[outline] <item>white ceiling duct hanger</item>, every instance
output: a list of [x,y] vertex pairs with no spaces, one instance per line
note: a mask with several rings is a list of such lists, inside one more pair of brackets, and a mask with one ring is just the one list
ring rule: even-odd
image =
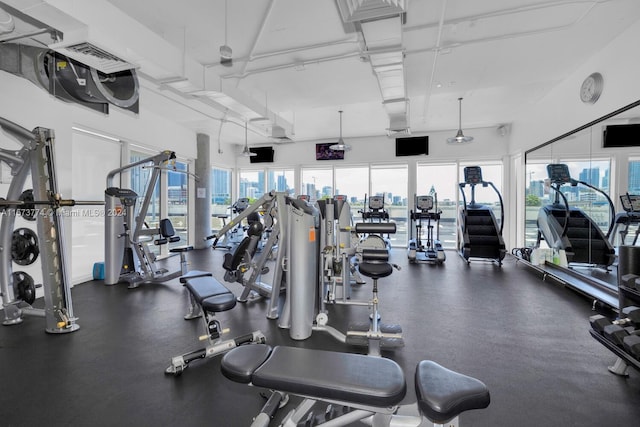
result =
[[463,133],[461,126],[461,103],[463,98],[458,98],[459,104],[459,127],[457,133],[455,137],[449,138],[447,139],[447,143],[455,144],[471,142],[474,138],[471,136],[465,136]]
[[246,157],[250,157],[257,156],[257,153],[252,152],[250,151],[248,146],[247,129],[247,123],[245,120],[245,145],[243,151],[242,150],[241,156]]
[[329,147],[332,150],[338,150],[347,151],[351,150],[351,146],[350,146],[343,141],[342,134],[342,115],[343,111],[339,109],[340,119],[340,135],[339,139],[337,143],[333,144]]

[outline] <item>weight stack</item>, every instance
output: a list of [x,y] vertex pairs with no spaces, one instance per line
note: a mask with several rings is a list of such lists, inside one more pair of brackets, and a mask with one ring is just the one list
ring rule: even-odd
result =
[[626,294],[622,288],[623,284],[623,277],[630,274],[640,276],[640,247],[636,246],[623,246],[618,246],[618,274],[617,279],[619,288],[618,292],[619,304],[619,309],[621,310],[625,307],[636,304],[636,302],[627,298]]

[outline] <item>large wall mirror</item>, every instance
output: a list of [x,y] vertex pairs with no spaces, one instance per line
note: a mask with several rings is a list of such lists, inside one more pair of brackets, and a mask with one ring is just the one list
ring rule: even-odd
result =
[[[576,258],[569,264],[569,268],[591,277],[595,275],[615,284],[615,252],[610,266],[601,257],[600,248],[607,245],[600,240],[603,234],[614,251],[620,245],[640,244],[638,237],[640,218],[622,221],[619,219],[628,214],[626,210],[638,208],[637,204],[631,207],[626,203],[631,199],[626,195],[640,197],[640,101],[637,101],[526,152],[525,201],[525,242],[527,247],[554,247],[541,232],[541,216],[550,215],[551,211],[542,208],[556,204],[568,206],[566,211],[552,213],[562,229],[576,209],[591,219],[593,228],[585,228],[576,239],[586,239],[587,248],[575,250]],[[550,178],[548,165],[567,165],[554,169]],[[608,199],[613,203],[613,214]]]

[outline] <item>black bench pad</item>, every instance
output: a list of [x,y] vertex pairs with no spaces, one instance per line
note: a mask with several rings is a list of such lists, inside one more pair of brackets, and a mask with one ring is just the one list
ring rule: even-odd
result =
[[234,381],[246,382],[249,378],[252,385],[312,397],[380,407],[396,406],[404,398],[406,391],[406,384],[403,372],[397,363],[389,359],[361,355],[291,347],[275,346],[265,361],[265,351],[258,349],[259,345],[238,347],[226,354],[222,362],[223,373]]
[[489,391],[485,384],[477,379],[452,371],[432,361],[420,361],[416,369],[415,378],[416,392],[419,406],[424,415],[435,423],[444,424],[466,410],[486,408],[490,402],[490,396]]
[[199,277],[209,276],[213,276],[214,275],[210,272],[195,270],[193,270],[188,272],[184,275],[179,278],[180,283],[185,284],[189,279]]
[[228,310],[234,307],[236,303],[235,295],[227,288],[211,276],[203,276],[191,277],[187,279],[185,285],[193,296],[197,303],[201,305],[204,310],[211,312],[220,312]]

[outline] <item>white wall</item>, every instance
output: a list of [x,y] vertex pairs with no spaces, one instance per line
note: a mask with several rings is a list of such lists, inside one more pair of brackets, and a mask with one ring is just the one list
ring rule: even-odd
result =
[[[596,54],[585,64],[577,64],[575,72],[570,75],[536,105],[523,112],[512,125],[510,153],[517,153],[534,147],[640,99],[640,58],[637,54],[637,48],[640,37],[640,21],[631,26],[604,49]],[[604,90],[599,100],[594,104],[583,104],[579,98],[579,90],[583,80],[596,70],[604,76]]]

